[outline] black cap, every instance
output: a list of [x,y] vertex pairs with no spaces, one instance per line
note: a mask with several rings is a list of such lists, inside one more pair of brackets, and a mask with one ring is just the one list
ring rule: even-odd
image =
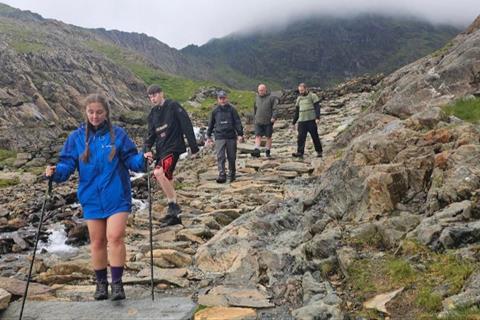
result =
[[159,85],[154,84],[150,85],[147,89],[147,94],[149,95],[157,93],[162,92],[162,88]]
[[227,93],[225,91],[221,90],[222,91],[218,91],[217,94],[217,98],[220,98],[227,97]]

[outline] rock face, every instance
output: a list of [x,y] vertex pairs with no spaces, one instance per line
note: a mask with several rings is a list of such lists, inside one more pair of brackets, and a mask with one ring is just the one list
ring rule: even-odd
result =
[[456,37],[441,49],[428,56],[398,70],[383,80],[383,89],[378,100],[376,110],[391,115],[404,119],[433,107],[442,106],[458,98],[477,93],[480,89],[480,34],[478,30],[478,18],[467,30]]
[[88,93],[103,92],[111,99],[111,110],[113,117],[118,117],[121,112],[132,110],[140,110],[145,111],[146,103],[144,96],[145,88],[144,82],[123,66],[119,65],[108,59],[98,50],[99,44],[107,45],[102,38],[84,29],[47,19],[2,5],[0,9],[0,65],[0,148],[23,150],[38,145],[48,145],[57,139],[62,130],[69,130],[83,120],[82,100]]

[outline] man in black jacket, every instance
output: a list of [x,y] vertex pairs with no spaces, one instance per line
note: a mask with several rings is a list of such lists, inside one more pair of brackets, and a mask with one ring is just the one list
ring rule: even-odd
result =
[[[210,118],[207,131],[207,144],[209,145],[213,143],[211,137],[213,131],[215,138],[215,151],[217,158],[217,162],[219,174],[218,178],[216,179],[217,183],[226,183],[225,160],[228,159],[229,175],[230,182],[234,181],[236,177],[236,167],[237,137],[239,142],[243,142],[243,129],[240,118],[236,110],[228,101],[227,94],[223,91],[217,92],[217,106],[212,112]],[[225,158],[225,152],[227,157]]]
[[[157,85],[150,85],[147,90],[149,98],[153,106],[148,117],[148,134],[145,144],[146,151],[151,149],[154,144],[156,148],[154,176],[159,183],[168,201],[168,208],[166,217],[162,220],[162,226],[181,224],[179,215],[181,209],[176,200],[176,194],[173,181],[173,173],[180,154],[186,152],[186,147],[184,139],[184,134],[187,139],[192,155],[200,151],[197,145],[191,121],[185,109],[181,107],[179,103],[165,98],[162,89]],[[150,151],[147,155],[149,159],[153,159],[153,155]]]

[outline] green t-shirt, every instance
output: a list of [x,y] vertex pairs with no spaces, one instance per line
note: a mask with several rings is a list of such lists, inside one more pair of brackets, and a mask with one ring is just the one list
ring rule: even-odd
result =
[[299,107],[299,115],[298,122],[302,122],[312,120],[314,120],[316,117],[314,104],[320,100],[316,94],[314,93],[309,92],[308,94],[304,96],[302,95],[298,96],[295,105]]

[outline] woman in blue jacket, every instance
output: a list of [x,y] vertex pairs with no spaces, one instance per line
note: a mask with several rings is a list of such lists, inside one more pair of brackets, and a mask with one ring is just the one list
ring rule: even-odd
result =
[[92,261],[96,276],[96,290],[94,296],[96,300],[108,299],[107,265],[110,263],[112,281],[111,286],[112,293],[111,300],[125,299],[122,278],[126,254],[124,240],[127,217],[131,209],[131,188],[129,170],[136,171],[145,171],[145,159],[144,154],[138,153],[135,145],[124,130],[111,124],[109,106],[105,97],[99,94],[93,94],[86,97],[85,104],[86,122],[69,135],[61,152],[59,162],[54,166],[46,166],[46,176],[52,176],[54,182],[65,182],[76,169],[79,174],[79,181],[77,195],[83,210],[83,215],[87,222],[90,238]]

